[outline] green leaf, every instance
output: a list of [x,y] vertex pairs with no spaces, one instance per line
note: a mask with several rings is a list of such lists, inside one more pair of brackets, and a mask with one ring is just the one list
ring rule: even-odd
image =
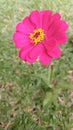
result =
[[66,82],[59,82],[59,84],[55,87],[59,89],[61,88],[62,89],[73,89],[73,84]]
[[52,92],[47,92],[45,98],[43,102],[43,106],[45,106],[49,104],[50,104],[52,97]]

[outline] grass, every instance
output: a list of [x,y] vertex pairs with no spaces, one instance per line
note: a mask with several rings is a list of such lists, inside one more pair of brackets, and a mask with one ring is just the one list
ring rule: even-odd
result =
[[[0,130],[72,130],[73,128],[73,100],[72,89],[70,88],[71,80],[70,82],[68,71],[72,71],[73,69],[73,38],[72,34],[73,28],[72,29],[73,23],[73,14],[72,16],[73,8],[73,1],[71,0],[53,0],[55,1],[49,0],[24,0],[26,1],[20,0],[11,0],[13,1],[7,0],[0,0]],[[33,76],[34,74],[39,73],[43,76],[47,75],[48,70],[49,69],[42,66],[37,63],[36,63],[32,66],[28,65],[27,63],[23,63],[18,57],[18,53],[12,40],[12,36],[15,29],[16,24],[20,21],[34,9],[40,9],[38,10],[47,9],[51,9],[55,12],[60,12],[65,20],[67,20],[68,24],[69,24],[69,28],[68,32],[69,38],[68,44],[63,47],[63,53],[62,57],[58,60],[54,61],[55,69],[55,76],[54,78],[56,82],[62,82],[66,83],[68,80],[69,84],[67,89],[65,84],[61,86],[65,86],[65,88],[59,89],[58,88],[57,93],[54,93],[54,97],[56,97],[52,102],[49,94],[50,103],[45,107],[43,107],[43,101],[45,97],[45,93],[46,89],[45,82],[39,78]],[[73,78],[71,75],[71,79]]]

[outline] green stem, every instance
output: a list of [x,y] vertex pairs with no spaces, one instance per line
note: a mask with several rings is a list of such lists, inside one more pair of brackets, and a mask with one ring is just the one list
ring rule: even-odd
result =
[[50,84],[52,80],[53,80],[54,70],[54,64],[52,64],[54,63],[50,64],[49,69],[49,71],[48,80]]

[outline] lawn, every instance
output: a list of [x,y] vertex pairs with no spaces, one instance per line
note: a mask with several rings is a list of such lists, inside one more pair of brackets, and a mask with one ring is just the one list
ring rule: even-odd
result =
[[[73,0],[10,0],[0,0],[0,130],[73,130]],[[50,89],[49,87],[49,91],[47,90],[47,86],[44,77],[46,77],[48,72],[49,72],[49,66],[47,67],[42,66],[39,62],[34,63],[36,64],[30,65],[28,64],[23,62],[18,56],[18,50],[16,49],[12,39],[12,36],[15,31],[16,24],[29,14],[34,9],[42,10],[45,9],[50,9],[54,11],[52,12],[57,12],[61,13],[64,20],[66,20],[69,26],[69,30],[67,31],[69,39],[68,38],[68,43],[63,47],[62,48],[63,52],[62,57],[57,60],[53,60],[54,67],[54,71],[53,84],[57,84],[56,89],[55,87],[53,92],[51,87]],[[48,91],[48,96],[44,94]],[[41,74],[42,78],[39,76],[35,76]],[[48,105],[43,105],[43,104],[47,104]]]

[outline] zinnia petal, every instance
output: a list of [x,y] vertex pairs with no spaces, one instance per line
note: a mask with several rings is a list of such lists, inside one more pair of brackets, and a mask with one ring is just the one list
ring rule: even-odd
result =
[[[29,45],[21,49],[19,53],[19,57],[24,61],[27,61],[26,57],[31,49],[34,47]],[[28,62],[29,62],[29,61],[28,60]]]
[[47,30],[49,24],[51,19],[52,13],[52,11],[50,10],[44,10],[46,11],[41,11],[40,14],[41,23],[41,27],[45,30]]
[[66,31],[68,29],[68,25],[64,20],[60,20],[60,26],[59,30]]
[[47,54],[45,48],[43,46],[42,51],[40,55],[40,62],[44,65],[46,66],[52,62],[52,58],[48,55]]
[[26,34],[30,34],[35,28],[35,27],[32,22],[31,22],[29,17],[26,17],[22,22],[18,23],[16,27],[16,31]]
[[48,51],[49,56],[53,57],[51,58],[56,58],[57,59],[58,57],[59,59],[62,53],[62,51],[57,47],[55,48],[49,52]]
[[42,44],[37,44],[39,45],[34,46],[30,52],[29,50],[29,55],[28,53],[29,58],[33,59],[33,58],[37,59],[41,52],[42,48]]
[[30,42],[28,36],[23,34],[24,33],[16,32],[15,34],[14,32],[13,39],[17,48],[21,48],[30,44]]
[[59,31],[59,32],[54,35],[56,36],[54,36],[57,41],[58,44],[63,44],[67,43],[68,39],[68,37],[66,33],[64,32]]
[[60,19],[61,17],[62,16],[58,13],[56,13],[52,16],[56,19]]
[[40,15],[39,11],[35,10],[36,11],[32,11],[32,13],[30,15],[30,19],[32,22],[33,23],[36,25],[36,28],[40,28]]
[[56,20],[49,28],[47,32],[48,33],[46,33],[48,38],[52,38],[52,37],[56,40],[58,44],[63,44],[67,42],[68,40],[67,35],[65,31],[68,29],[68,25],[65,23],[67,22],[65,22],[61,20],[62,21]]
[[53,39],[45,40],[45,41],[43,45],[45,48],[47,52],[48,53],[52,51],[53,49],[57,47],[57,43],[55,39],[51,38]]
[[46,41],[44,45],[46,52],[50,57],[55,58],[59,58],[60,57],[62,52],[61,51],[58,47],[56,40],[52,39],[48,40],[50,41]]
[[40,44],[36,46],[28,46],[22,49],[21,50],[19,55],[21,59],[24,59],[22,60],[26,61],[30,63],[34,63],[38,57],[41,51],[41,46],[43,45]]

